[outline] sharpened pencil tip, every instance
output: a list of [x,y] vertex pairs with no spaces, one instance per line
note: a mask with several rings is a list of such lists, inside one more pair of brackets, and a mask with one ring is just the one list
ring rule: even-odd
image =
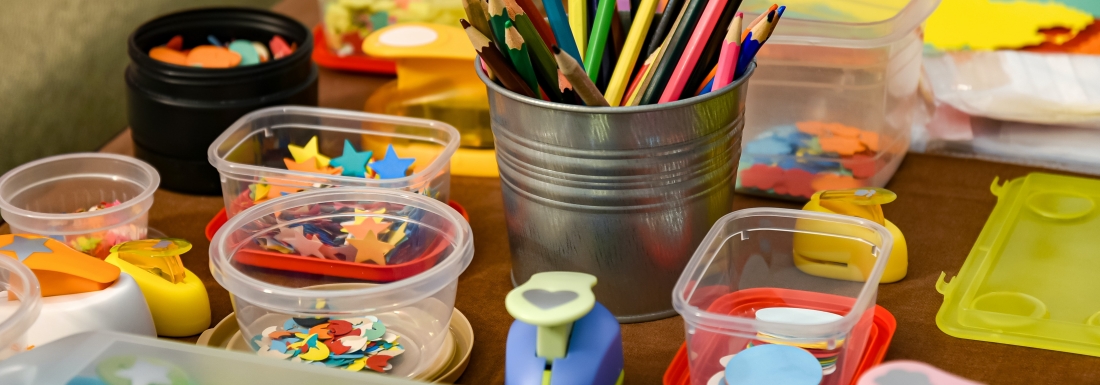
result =
[[469,28],[471,25],[467,20],[463,19],[459,19],[460,23],[464,29],[467,28]]
[[551,48],[555,55],[560,54],[561,52],[560,48],[558,46],[554,45]]

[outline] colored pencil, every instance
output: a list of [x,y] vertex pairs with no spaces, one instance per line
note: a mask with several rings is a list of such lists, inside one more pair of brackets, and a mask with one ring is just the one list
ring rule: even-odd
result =
[[742,43],[735,73],[735,78],[742,76],[747,69],[748,65],[752,62],[762,46],[767,41],[782,15],[786,6],[781,6],[776,10],[769,13],[765,20],[757,24],[750,32]]
[[720,16],[715,24],[713,31],[707,38],[704,48],[701,53],[694,69],[689,76],[680,98],[688,98],[696,95],[695,91],[704,84],[703,80],[716,65],[727,28],[736,14],[742,0],[728,0],[727,4],[723,9]]
[[577,94],[572,85],[561,71],[557,69],[558,82],[564,103],[578,105],[582,105],[584,104],[579,95]]
[[511,20],[505,23],[505,43],[508,49],[509,56],[517,72],[532,90],[538,90],[538,83],[536,78],[535,71],[524,40],[515,28]]
[[613,65],[617,60],[622,41],[616,42],[615,35],[622,34],[615,32],[617,27],[622,28],[618,20],[617,2],[612,4],[617,8],[612,13],[611,21],[608,34],[603,52],[603,58],[598,72],[597,79],[595,83],[601,92],[605,90],[612,75],[614,70]]
[[663,12],[656,28],[653,32],[649,44],[646,49],[645,54],[647,57],[657,51],[658,48],[663,45],[666,38],[674,27],[686,5],[683,0],[668,0],[667,4]]
[[649,67],[657,56],[655,52],[653,55],[651,55],[644,61],[627,91],[623,96],[619,105],[624,106],[628,106],[637,89],[648,71]]
[[700,95],[710,91],[707,87],[712,84],[713,80],[717,70],[717,65],[710,70],[710,71],[704,78],[701,85],[697,87],[696,91],[694,95]]
[[653,77],[640,102],[643,105],[654,104],[658,102],[693,32],[708,2],[704,0],[689,0],[667,46],[664,48],[664,52],[654,71]]
[[720,89],[733,81],[738,62],[738,58],[740,51],[740,36],[741,26],[743,19],[743,14],[738,13],[729,26],[728,30],[723,42],[718,62],[715,69],[713,89]]
[[532,22],[539,35],[540,35],[545,45],[550,46],[557,44],[553,31],[535,4],[530,0],[515,0]]
[[707,5],[688,42],[658,102],[663,103],[679,100],[685,85],[690,77],[709,38],[722,11],[727,3],[727,0],[709,0]]
[[502,55],[499,50],[491,40],[483,34],[476,30],[469,22],[464,19],[459,19],[473,46],[478,53],[483,63],[491,69],[497,76],[503,86],[512,91],[528,97],[535,97],[535,93],[511,67],[509,60]]
[[542,0],[547,13],[548,20],[558,44],[555,45],[571,56],[579,63],[583,63],[583,61],[577,47],[563,6],[561,0]]
[[502,0],[488,0],[489,24],[493,32],[491,36],[496,45],[501,49],[504,56],[508,57],[507,49],[505,46],[505,22],[512,20],[508,14]]
[[488,22],[489,17],[486,10],[484,0],[463,0],[463,6],[469,21],[477,30],[483,34],[493,34]]
[[605,94],[608,101],[611,105],[619,105],[623,97],[624,90],[634,68],[642,47],[642,41],[649,30],[658,0],[642,0],[632,24],[616,65]]
[[648,64],[645,65],[644,72],[642,72],[636,88],[633,92],[625,105],[630,106],[636,106],[640,104],[642,97],[642,95],[652,80],[652,76],[656,65],[660,60],[664,52],[664,46],[662,46],[647,59]]
[[588,7],[587,0],[568,0],[568,15],[569,25],[572,31],[573,38],[581,55],[582,60],[586,58],[586,50],[588,39],[588,29],[589,31],[587,8]]
[[574,89],[587,106],[609,106],[606,100],[593,83],[584,71],[582,67],[568,54],[556,46],[553,49],[558,65],[559,69],[574,87]]
[[589,37],[587,54],[584,56],[586,59],[584,65],[585,71],[593,82],[597,81],[598,72],[602,63],[607,40],[611,25],[612,14],[615,10],[615,0],[599,0],[598,8],[592,28],[592,32]]
[[759,15],[746,26],[741,35],[741,41],[745,41],[750,30],[762,21],[769,13],[778,9],[778,4],[773,4],[767,10],[763,12]]
[[511,14],[514,20],[515,27],[525,42],[528,50],[532,57],[539,83],[551,101],[557,102],[561,100],[561,96],[559,92],[556,62],[548,46],[537,32],[536,27],[526,12],[516,0],[504,0],[505,7]]

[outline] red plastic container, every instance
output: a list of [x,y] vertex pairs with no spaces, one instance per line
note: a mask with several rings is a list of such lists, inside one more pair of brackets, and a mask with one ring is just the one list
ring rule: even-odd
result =
[[314,48],[312,54],[312,60],[319,66],[331,69],[388,75],[396,75],[396,65],[393,61],[374,58],[360,54],[355,54],[342,57],[337,55],[330,50],[326,42],[322,25],[318,25],[313,28],[314,44]]

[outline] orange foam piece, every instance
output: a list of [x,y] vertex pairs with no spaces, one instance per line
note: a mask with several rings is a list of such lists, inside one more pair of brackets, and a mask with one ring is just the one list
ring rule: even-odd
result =
[[815,121],[805,121],[801,122],[798,122],[795,124],[797,129],[801,132],[813,135],[820,135],[824,133],[825,129],[825,124],[821,122]]
[[187,57],[186,65],[205,68],[226,68],[235,67],[241,63],[241,56],[237,53],[229,50],[225,48],[211,45],[202,45],[196,47],[191,50]]
[[863,143],[856,138],[836,136],[828,137],[824,136],[819,138],[819,142],[823,151],[835,153],[845,156],[850,156],[854,154],[865,150]]
[[859,139],[870,151],[877,152],[879,151],[879,136],[877,133],[869,131],[862,131],[859,136]]
[[834,174],[820,174],[812,183],[813,189],[817,191],[830,190],[840,190],[864,187],[860,181],[852,177]]
[[862,130],[852,127],[848,126],[838,123],[831,123],[826,125],[826,129],[833,135],[845,137],[856,138],[860,136]]
[[161,46],[162,47],[155,47],[149,51],[149,56],[154,59],[163,62],[183,66],[188,65],[188,55],[173,49]]
[[[41,252],[30,255],[23,262],[35,275],[39,282],[43,297],[91,292],[105,289],[114,283],[119,278],[121,271],[118,267],[92,256],[81,253],[54,239],[48,238],[44,246],[50,249],[50,253]],[[16,235],[0,235],[0,246],[4,246],[13,242]],[[4,255],[14,258],[18,257],[12,251],[0,250],[0,255]],[[44,237],[32,235],[18,234],[22,238],[39,239]],[[13,298],[9,293],[9,299]]]

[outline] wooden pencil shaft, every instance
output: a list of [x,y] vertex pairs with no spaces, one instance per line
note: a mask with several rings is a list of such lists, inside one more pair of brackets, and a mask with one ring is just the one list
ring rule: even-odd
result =
[[610,106],[607,102],[580,65],[569,55],[559,49],[555,51],[555,56],[560,70],[574,87],[574,89],[582,99],[586,105],[593,106]]
[[468,18],[468,22],[482,34],[491,34],[492,32],[488,22],[488,16],[483,0],[463,0],[463,6]]
[[610,81],[604,94],[611,105],[616,105],[620,104],[630,78],[642,48],[643,34],[647,32],[652,24],[653,12],[657,5],[657,0],[643,0],[639,5],[639,13],[635,19],[616,64]]
[[504,24],[511,20],[507,12],[502,0],[488,0],[488,9],[490,16],[489,23],[493,33],[491,36],[496,45],[502,49],[502,53],[506,58],[508,55],[505,45],[505,28]]
[[668,0],[665,10],[662,12],[660,20],[645,51],[645,55],[650,55],[658,49],[662,45],[682,13],[685,6],[684,0]]
[[741,4],[741,0],[729,0],[729,2],[723,9],[721,14],[716,23],[712,33],[708,38],[705,47],[700,56],[696,66],[688,80],[684,89],[684,93],[681,98],[690,97],[696,95],[696,90],[704,83],[703,78],[709,74],[710,69],[714,68],[718,61],[718,56],[729,25]]
[[515,19],[515,27],[523,38],[526,43],[528,51],[532,57],[537,76],[539,83],[552,101],[560,101],[560,95],[556,78],[557,67],[556,62],[550,50],[537,33],[533,24],[525,14],[516,14]]
[[525,42],[522,37],[514,27],[513,22],[506,22],[506,44],[509,52],[509,56],[517,71],[531,89],[538,90],[538,84],[533,66]]
[[585,57],[584,69],[595,83],[599,74],[599,70],[603,61],[606,44],[611,25],[611,20],[615,7],[615,0],[598,0],[598,7],[588,44],[588,51]]
[[547,16],[559,48],[571,56],[577,61],[583,61],[577,47],[561,0],[543,0],[544,7],[546,8]]
[[499,50],[491,40],[483,34],[478,31],[467,21],[463,19],[460,21],[472,44],[484,64],[491,69],[503,86],[508,89],[528,97],[534,97],[534,92],[527,86],[523,80],[510,65],[508,60],[499,51]]
[[660,104],[679,100],[683,94],[693,95],[691,91],[685,92],[685,86],[695,69],[708,40],[713,34],[717,22],[721,15],[728,0],[707,0],[707,4],[696,26],[693,30],[683,53],[677,63],[663,93],[659,99]]
[[659,61],[663,54],[664,50],[664,46],[660,46],[656,52],[655,52],[647,58],[646,67],[642,75],[642,77],[637,88],[627,103],[628,106],[634,106],[639,105],[642,94],[648,86],[652,79],[652,75],[654,70],[654,65]]
[[588,0],[568,0],[569,11],[568,16],[570,26],[574,40],[581,55],[582,60],[586,58],[586,52],[588,40],[589,23],[588,10]]
[[543,15],[532,1],[533,0],[515,0],[522,10],[532,22],[545,44],[549,46],[556,45],[557,43],[552,30],[546,20],[543,19]]
[[707,2],[706,0],[690,0],[683,13],[682,19],[677,25],[660,61],[656,66],[651,83],[644,94],[640,104],[644,105],[657,103],[682,54],[691,34],[699,20]]

